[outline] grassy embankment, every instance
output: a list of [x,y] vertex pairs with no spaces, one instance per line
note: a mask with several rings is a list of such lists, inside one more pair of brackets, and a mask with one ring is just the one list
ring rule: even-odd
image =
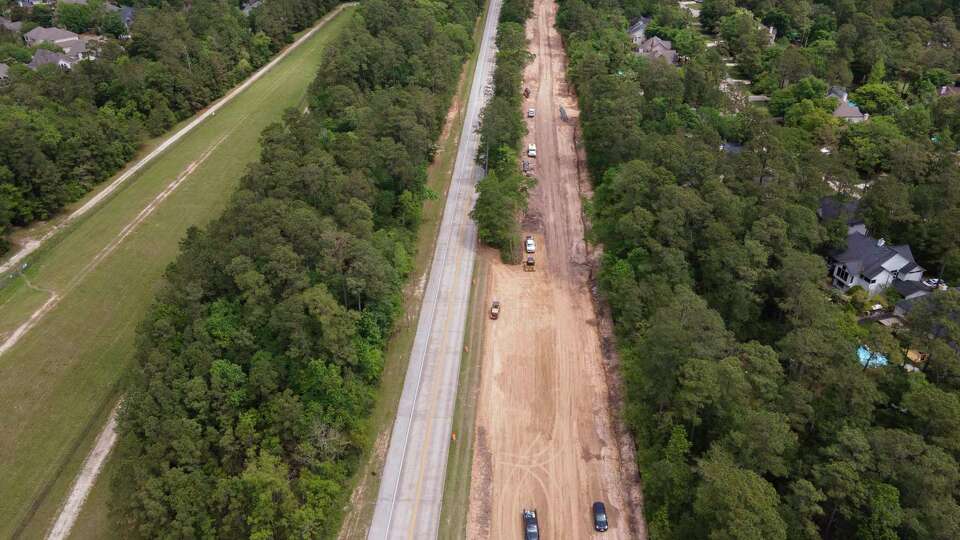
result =
[[[278,119],[286,108],[300,105],[318,65],[322,48],[344,27],[353,9],[349,7],[216,114],[200,125],[146,167],[96,209],[53,238],[30,258],[27,274],[8,281],[0,291],[0,334],[12,332],[56,291],[61,300],[0,361],[0,464],[0,537],[40,537],[51,522],[108,413],[118,398],[119,382],[131,360],[136,324],[143,318],[166,266],[177,255],[179,242],[189,225],[202,225],[221,213],[246,166],[257,158],[261,130]],[[160,193],[192,167],[192,172],[150,215],[124,237],[124,230]],[[96,511],[81,516],[78,533],[100,538],[108,535],[95,527],[100,520]],[[100,486],[91,495],[92,509],[106,498]]]

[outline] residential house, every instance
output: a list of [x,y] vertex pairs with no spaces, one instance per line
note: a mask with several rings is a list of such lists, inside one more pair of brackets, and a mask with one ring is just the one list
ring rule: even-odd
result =
[[22,27],[22,21],[12,21],[3,17],[0,17],[0,27],[10,31],[19,33]]
[[35,70],[44,65],[54,64],[63,69],[71,69],[75,61],[63,53],[54,52],[46,49],[37,49],[30,63],[26,64],[29,68]]
[[762,25],[762,29],[764,30],[767,35],[768,39],[768,45],[772,46],[775,44],[777,36],[777,31],[775,27],[771,26],[767,27]]
[[258,7],[262,4],[262,0],[257,0],[251,1],[247,0],[243,5],[241,10],[244,15],[249,16],[252,12],[252,11]]
[[74,5],[87,5],[88,1],[86,0],[57,0],[58,5],[62,4],[67,5],[67,4]]
[[653,37],[643,41],[640,46],[639,50],[639,54],[646,57],[655,59],[659,58],[665,60],[669,63],[673,64],[677,63],[677,53],[672,48],[672,42],[657,37]]
[[73,40],[77,40],[79,36],[75,33],[59,28],[37,27],[24,34],[24,40],[28,46],[35,46],[45,42],[59,46],[63,43]]
[[848,234],[846,250],[831,255],[831,274],[834,286],[845,291],[855,286],[861,286],[871,297],[898,281],[918,282],[923,280],[924,269],[916,262],[908,245],[889,245],[882,239],[876,239],[859,231]]
[[720,145],[720,151],[726,154],[731,155],[737,155],[741,154],[744,148],[743,144],[737,142],[727,141],[722,141]]
[[948,86],[944,85],[946,86],[941,86],[938,90],[938,96],[942,97],[946,97],[951,96],[960,95],[960,86]]
[[71,64],[81,60],[95,59],[95,55],[88,48],[84,39],[72,32],[58,28],[37,27],[24,35],[24,39],[29,46],[35,46],[41,43],[50,43],[62,49],[65,55],[71,60]]
[[645,33],[647,25],[651,22],[652,18],[648,17],[642,17],[631,25],[627,31],[633,44],[634,51],[639,51],[640,47],[646,38]]
[[847,91],[844,87],[840,86],[831,86],[828,90],[826,97],[835,99],[839,101],[844,102],[848,101],[848,95]]
[[859,200],[853,199],[848,202],[844,202],[835,197],[823,197],[820,201],[820,205],[817,211],[818,217],[823,221],[831,221],[839,219],[843,219],[847,227],[847,235],[858,233],[865,235],[867,234],[866,227],[864,221],[858,217]]
[[826,97],[836,99],[838,103],[832,114],[836,118],[838,118],[850,123],[858,123],[866,121],[869,117],[869,114],[863,113],[854,103],[850,102],[846,89],[840,86],[831,86]]
[[4,83],[8,79],[9,67],[6,63],[0,63],[0,84]]
[[863,112],[854,104],[847,102],[840,102],[831,115],[849,123],[860,123],[865,121],[869,118],[869,114]]

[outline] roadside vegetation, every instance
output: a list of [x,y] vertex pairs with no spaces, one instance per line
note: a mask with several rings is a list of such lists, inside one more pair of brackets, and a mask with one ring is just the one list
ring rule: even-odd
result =
[[10,16],[23,21],[22,34],[35,27],[59,24],[77,32],[98,32],[108,38],[99,47],[96,60],[79,62],[68,71],[50,64],[33,71],[26,66],[33,54],[19,34],[0,28],[0,63],[9,64],[9,79],[0,85],[0,255],[9,247],[5,237],[11,228],[50,218],[66,204],[76,200],[122,168],[148,138],[158,136],[178,122],[192,116],[264,64],[300,30],[308,27],[339,2],[332,0],[272,0],[244,15],[235,1],[199,0],[187,3],[176,1],[137,8],[129,39],[115,39],[127,31],[116,12],[106,10],[103,1],[59,6],[56,18],[48,5],[38,5],[28,11],[13,7]]
[[[951,539],[960,537],[960,325],[960,292],[934,293],[896,334],[880,324],[858,324],[856,311],[829,291],[825,254],[845,241],[846,223],[818,223],[816,211],[820,197],[864,185],[863,216],[872,234],[912,245],[919,262],[953,280],[960,276],[955,260],[960,237],[943,232],[960,230],[960,186],[954,116],[960,97],[937,97],[936,85],[951,85],[960,65],[955,14],[938,2],[851,2],[831,4],[798,0],[774,3],[705,0],[700,22],[722,40],[716,47],[690,45],[678,66],[634,54],[625,29],[641,15],[651,16],[653,32],[672,37],[695,28],[693,18],[672,2],[649,0],[625,2],[561,0],[558,20],[570,58],[569,75],[577,89],[595,197],[592,203],[593,239],[605,246],[598,284],[613,309],[626,392],[626,419],[635,436],[644,483],[646,516],[651,539],[766,539],[863,538]],[[739,103],[718,88],[727,74],[724,55],[734,58],[733,75],[750,77],[754,91],[770,93],[770,109]],[[850,85],[851,99],[871,114],[869,121],[850,125],[829,114],[836,103],[823,100],[829,85]],[[861,344],[887,358],[887,366],[862,364],[856,356]],[[915,369],[905,370],[904,353],[910,348],[928,355]],[[761,23],[777,27],[778,41],[760,40]],[[718,150],[725,141],[739,144],[736,152]]]
[[373,0],[364,3],[342,36],[327,49],[311,93],[309,114],[290,114],[262,134],[261,162],[250,168],[224,214],[205,230],[191,229],[140,332],[136,364],[120,421],[119,467],[113,485],[114,520],[133,536],[329,537],[337,533],[350,474],[359,466],[374,392],[383,366],[382,350],[400,306],[402,284],[411,266],[411,249],[419,219],[426,173],[461,67],[473,44],[469,34],[479,6],[467,1],[432,6],[401,0]]
[[479,161],[486,162],[487,174],[477,185],[478,199],[471,215],[478,225],[478,235],[481,241],[499,249],[504,261],[517,261],[519,256],[520,216],[527,206],[528,190],[533,187],[535,181],[521,173],[518,152],[521,141],[526,132],[522,109],[523,69],[532,59],[527,47],[524,25],[532,10],[532,0],[504,0],[497,30],[497,53],[494,77],[494,93],[481,114]]

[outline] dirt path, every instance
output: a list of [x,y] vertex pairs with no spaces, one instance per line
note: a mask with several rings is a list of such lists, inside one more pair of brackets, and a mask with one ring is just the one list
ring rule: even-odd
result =
[[303,43],[346,7],[356,5],[355,1],[337,6],[312,28],[278,54],[269,62],[220,99],[216,101],[185,126],[173,134],[140,160],[129,166],[108,185],[67,216],[38,239],[25,239],[18,251],[0,265],[0,275],[14,268],[22,261],[60,231],[96,207],[144,167],[195,128],[206,119],[229,102],[268,72],[279,62]]
[[[529,134],[523,144],[536,142],[538,152],[534,172],[539,182],[531,195],[529,212],[524,223],[525,234],[534,234],[538,245],[536,273],[523,272],[519,266],[503,266],[492,252],[484,252],[483,263],[489,265],[486,305],[496,298],[504,303],[499,321],[485,321],[480,394],[476,424],[477,445],[474,456],[469,525],[469,538],[510,538],[520,535],[520,509],[537,508],[543,537],[577,540],[594,537],[589,505],[596,500],[605,501],[612,526],[601,538],[646,538],[639,505],[639,485],[629,444],[624,449],[611,412],[611,386],[607,379],[609,368],[601,350],[601,336],[590,288],[590,258],[584,239],[578,157],[574,141],[578,103],[565,79],[566,56],[554,25],[557,5],[551,0],[535,0],[533,18],[527,23],[527,36],[536,59],[525,71],[525,85],[533,92],[523,107],[536,107],[536,117],[528,122]],[[562,105],[571,121],[561,122],[559,110]]]
[[95,483],[103,466],[117,439],[116,426],[119,409],[119,403],[111,412],[106,425],[98,436],[92,449],[85,461],[66,502],[51,530],[46,536],[46,540],[64,540],[68,537],[84,503]]

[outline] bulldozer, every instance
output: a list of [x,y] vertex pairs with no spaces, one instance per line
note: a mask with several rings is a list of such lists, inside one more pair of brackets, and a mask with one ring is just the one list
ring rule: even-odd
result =
[[523,266],[523,270],[527,272],[535,272],[535,263],[533,255],[528,255],[525,260]]

